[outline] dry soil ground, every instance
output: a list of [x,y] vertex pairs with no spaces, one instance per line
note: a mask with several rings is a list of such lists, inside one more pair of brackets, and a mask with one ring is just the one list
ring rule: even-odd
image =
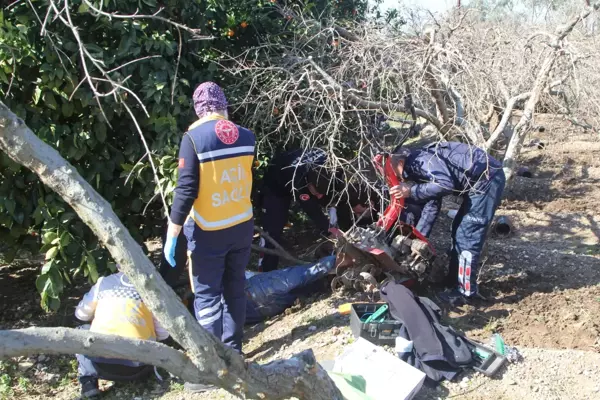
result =
[[[523,150],[522,161],[534,174],[533,178],[517,178],[497,214],[509,216],[514,225],[514,234],[508,238],[490,237],[485,264],[481,278],[484,294],[489,296],[489,302],[447,311],[447,322],[471,336],[486,341],[494,331],[500,333],[508,344],[517,346],[524,355],[524,362],[509,365],[498,378],[491,379],[475,374],[467,374],[454,383],[446,383],[436,389],[422,389],[419,399],[600,399],[600,213],[597,206],[600,192],[600,140],[597,136],[554,128],[552,121],[545,121],[546,133],[536,135],[547,144],[543,150],[533,146]],[[352,340],[348,318],[336,314],[337,304],[353,300],[352,295],[326,294],[300,301],[283,315],[261,324],[247,328],[244,352],[250,358],[260,363],[287,356],[311,347],[319,360],[332,359]],[[14,265],[0,267],[0,329],[38,325],[71,325],[73,306],[85,287],[74,288],[62,309],[56,314],[46,315],[38,309],[38,298],[33,283],[38,265]],[[12,393],[6,392],[7,397],[34,399],[53,397],[60,399],[75,398],[78,391],[71,357],[42,357],[16,360],[3,364],[0,373],[9,376]],[[166,379],[162,384],[157,381],[136,385],[117,385],[106,391],[106,399],[232,399],[224,390],[200,395],[186,395],[178,381]],[[433,239],[438,250],[447,247],[451,219],[444,215],[438,221]]]

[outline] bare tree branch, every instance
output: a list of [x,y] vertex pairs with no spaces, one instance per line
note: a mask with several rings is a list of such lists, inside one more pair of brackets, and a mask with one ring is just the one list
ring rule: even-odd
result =
[[564,54],[563,41],[569,33],[571,33],[578,22],[584,19],[594,10],[600,9],[600,4],[595,4],[593,8],[589,8],[578,16],[571,19],[567,24],[556,29],[556,40],[554,44],[554,49],[546,56],[538,73],[528,101],[526,105],[522,116],[515,128],[514,133],[508,145],[505,156],[503,168],[508,182],[514,177],[517,164],[516,160],[522,146],[523,140],[530,127],[534,112],[543,91],[547,86],[550,78],[550,74],[559,57]]

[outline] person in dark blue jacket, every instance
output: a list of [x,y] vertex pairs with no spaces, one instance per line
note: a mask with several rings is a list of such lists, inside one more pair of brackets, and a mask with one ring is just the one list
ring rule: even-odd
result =
[[452,243],[449,273],[447,284],[452,289],[439,295],[441,300],[452,303],[478,295],[477,276],[481,254],[489,226],[500,203],[505,183],[505,177],[501,163],[490,156],[483,150],[475,146],[453,142],[441,142],[417,149],[402,148],[392,155],[392,162],[399,176],[415,184],[403,183],[390,189],[390,193],[399,198],[409,198],[416,201],[426,201],[437,200],[424,209],[417,228],[423,232],[430,232],[439,212],[442,197],[451,194],[462,196],[463,202],[453,222],[452,229]]
[[[288,219],[288,212],[294,200],[314,223],[321,234],[331,237],[336,237],[341,234],[338,229],[330,223],[328,216],[323,212],[323,208],[331,199],[328,192],[335,191],[335,185],[329,185],[339,181],[328,172],[324,165],[327,160],[327,153],[321,149],[316,148],[312,149],[299,149],[283,152],[275,156],[265,173],[261,195],[262,211],[261,222],[266,233],[277,242],[281,241],[282,234]],[[278,257],[266,254],[259,259],[259,269],[264,272],[275,270],[278,265]],[[261,237],[261,246],[269,249],[273,248],[272,244]]]
[[[251,202],[252,172],[255,150],[255,138],[252,132],[227,120],[227,101],[221,88],[213,82],[206,82],[198,86],[194,93],[194,107],[199,120],[192,125],[182,138],[179,155],[179,173],[163,255],[174,268],[177,239],[183,227],[187,241],[191,286],[195,294],[194,307],[197,320],[201,325],[224,343],[241,353],[246,304],[245,289],[245,270],[249,261],[253,234],[253,210]],[[187,385],[194,391],[203,390],[197,385]]]

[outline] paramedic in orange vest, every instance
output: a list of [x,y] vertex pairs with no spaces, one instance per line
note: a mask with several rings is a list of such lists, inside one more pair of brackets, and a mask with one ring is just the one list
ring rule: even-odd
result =
[[228,120],[227,101],[221,88],[213,82],[205,82],[196,89],[193,97],[195,110],[199,120],[191,125],[181,141],[179,156],[179,174],[164,250],[165,257],[171,266],[175,266],[175,247],[182,227],[187,240],[191,286],[195,294],[194,309],[196,318],[201,325],[224,343],[241,352],[246,303],[245,290],[245,269],[249,261],[253,234],[253,213],[251,201],[252,179],[252,168],[255,151],[255,138],[252,132]]

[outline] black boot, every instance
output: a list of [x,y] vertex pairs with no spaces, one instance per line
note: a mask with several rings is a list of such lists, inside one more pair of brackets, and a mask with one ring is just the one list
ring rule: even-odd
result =
[[101,391],[99,390],[98,381],[97,377],[92,377],[86,376],[88,377],[80,377],[79,379],[81,386],[81,398],[83,399],[94,398],[100,395]]

